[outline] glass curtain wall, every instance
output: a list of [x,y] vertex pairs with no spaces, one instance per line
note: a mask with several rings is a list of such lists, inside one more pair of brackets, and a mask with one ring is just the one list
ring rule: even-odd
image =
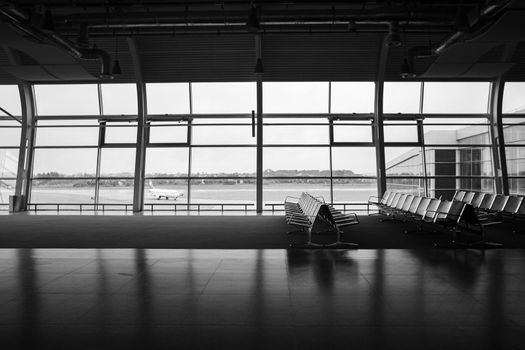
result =
[[484,82],[401,82],[385,83],[385,152],[388,189],[405,189],[405,191],[450,199],[457,189],[490,192],[494,192],[494,182],[493,165],[488,113],[489,103],[490,83]]
[[18,165],[18,157],[20,144],[21,130],[21,123],[13,119],[13,117],[21,121],[21,104],[19,92],[17,85],[0,85],[0,178],[0,209],[8,209],[9,197],[15,194],[15,187]]
[[525,194],[525,83],[521,82],[506,82],[504,90],[502,110],[503,116],[502,121],[504,133],[505,148],[509,186],[509,192],[512,194]]
[[111,205],[124,209],[132,204],[135,155],[137,106],[136,101],[136,88],[134,84],[76,84],[74,85],[34,85],[34,91],[37,116],[31,185],[30,204],[42,206],[46,204],[62,204],[62,208],[67,208],[67,204],[72,204],[74,209],[78,209],[78,204],[95,205]]
[[167,206],[173,208],[173,204],[187,204],[191,209],[208,210],[219,210],[218,204],[228,204],[228,209],[242,210],[248,206],[253,209],[255,202],[256,138],[252,131],[252,113],[256,108],[256,87],[254,82],[230,83],[147,83],[149,135],[146,157],[146,209],[160,209]]
[[304,191],[335,204],[339,203],[366,202],[369,196],[377,193],[375,154],[372,125],[374,102],[374,83],[368,82],[263,82],[264,133],[263,138],[263,199],[267,207],[277,203],[281,203],[286,196],[298,196]]

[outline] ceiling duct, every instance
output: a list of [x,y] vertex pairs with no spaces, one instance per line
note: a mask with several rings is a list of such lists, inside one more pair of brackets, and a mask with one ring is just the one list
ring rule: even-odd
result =
[[[401,77],[405,79],[416,76],[413,71],[414,63],[414,59],[422,57],[429,57],[441,55],[451,47],[459,42],[464,41],[473,40],[482,35],[492,27],[504,14],[506,9],[511,3],[511,1],[501,1],[496,4],[492,3],[487,5],[475,14],[467,14],[460,12],[456,20],[456,30],[450,35],[434,47],[430,44],[427,46],[418,46],[410,48],[403,64]],[[474,18],[469,23],[468,18]],[[405,68],[409,68],[408,75]]]
[[44,31],[34,26],[25,18],[21,17],[18,11],[14,10],[12,6],[2,6],[0,9],[0,17],[7,23],[11,25],[23,33],[29,36],[39,43],[48,43],[65,50],[74,57],[83,60],[101,60],[101,71],[99,77],[102,79],[111,79],[114,77],[111,73],[111,59],[109,54],[104,50],[93,48],[84,48],[77,45],[53,31]]

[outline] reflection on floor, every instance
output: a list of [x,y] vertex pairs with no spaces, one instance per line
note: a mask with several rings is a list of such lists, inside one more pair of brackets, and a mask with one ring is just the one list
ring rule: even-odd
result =
[[81,249],[2,249],[0,254],[0,338],[3,349],[320,349],[390,349],[396,346],[411,349],[521,349],[525,341],[525,250],[488,251],[484,254],[473,251],[407,250],[312,251],[288,250],[161,250],[123,249],[111,250]]

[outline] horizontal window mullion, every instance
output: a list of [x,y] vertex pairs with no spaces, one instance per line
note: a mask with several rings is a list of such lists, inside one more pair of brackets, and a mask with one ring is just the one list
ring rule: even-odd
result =
[[66,145],[64,146],[60,145],[56,145],[52,146],[35,146],[34,149],[98,149],[98,145]]
[[263,147],[269,147],[276,148],[274,147],[280,148],[284,148],[295,147],[299,148],[304,147],[318,147],[320,148],[325,147],[325,148],[330,146],[328,143],[326,144],[264,144]]

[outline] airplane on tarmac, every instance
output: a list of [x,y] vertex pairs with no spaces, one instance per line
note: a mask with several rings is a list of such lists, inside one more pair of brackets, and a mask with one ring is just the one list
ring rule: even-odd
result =
[[184,195],[183,193],[176,190],[170,189],[163,189],[155,188],[153,185],[152,181],[149,181],[149,193],[154,197],[159,200],[165,197],[167,201],[171,198],[175,200]]

